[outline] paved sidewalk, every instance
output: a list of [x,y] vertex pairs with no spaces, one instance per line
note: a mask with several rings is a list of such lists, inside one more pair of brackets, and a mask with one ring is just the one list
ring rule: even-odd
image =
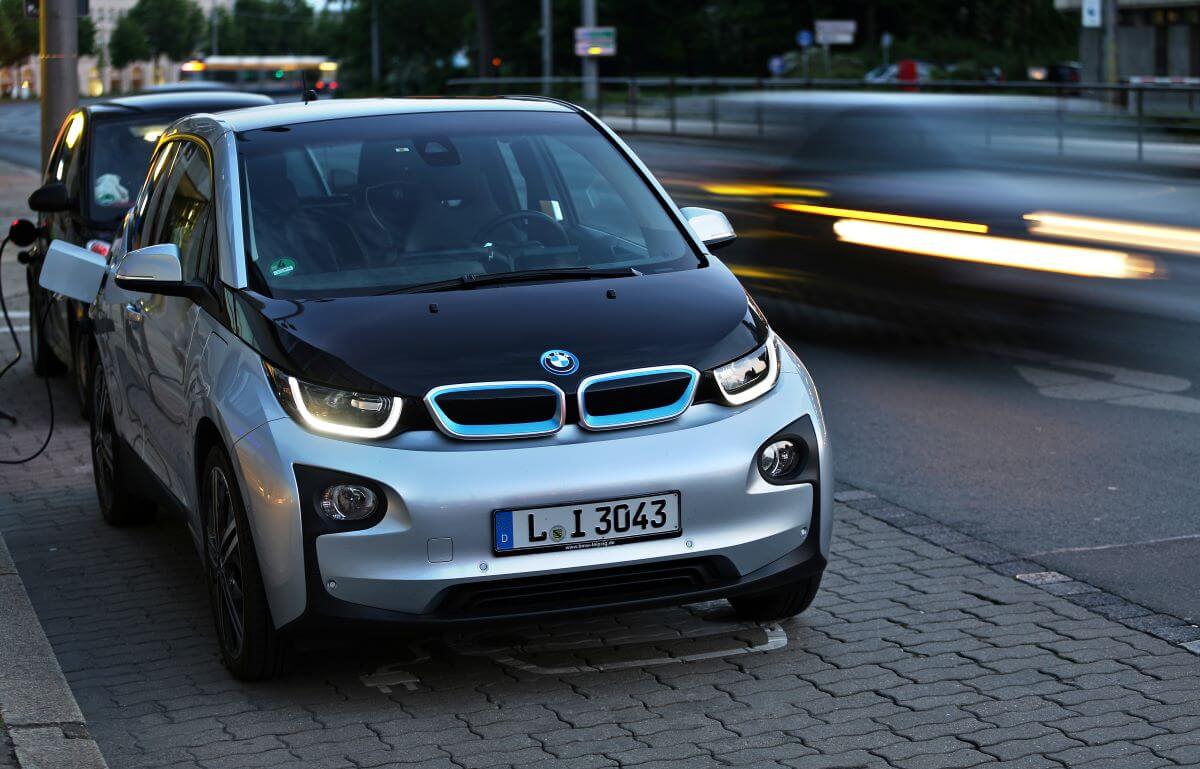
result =
[[[860,491],[841,492],[831,567],[813,609],[797,620],[767,626],[737,622],[723,602],[578,621],[306,650],[281,681],[246,686],[229,677],[219,662],[198,560],[181,522],[169,518],[126,530],[106,527],[96,512],[84,424],[73,414],[65,379],[54,382],[60,421],[46,456],[28,465],[0,468],[0,529],[94,738],[113,769],[281,766],[314,769],[409,765],[432,769],[523,767],[893,767],[904,769],[959,767],[1130,769],[1200,765],[1200,658],[1180,646],[1191,631],[1165,617],[1145,624],[1174,642],[1121,623],[1141,607],[1122,608],[1089,586],[1038,573],[1036,564],[1013,563],[1005,554]],[[18,427],[0,424],[0,456],[23,454],[40,444],[46,426],[44,392],[25,361],[0,384],[0,404],[22,417]],[[4,262],[6,293],[24,306],[8,259]],[[0,337],[0,361],[12,355],[11,341]]]

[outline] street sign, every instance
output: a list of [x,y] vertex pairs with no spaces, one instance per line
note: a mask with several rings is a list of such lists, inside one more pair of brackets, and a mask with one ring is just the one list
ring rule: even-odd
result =
[[796,35],[796,43],[801,48],[808,48],[813,44],[814,40],[812,31],[808,30],[799,30]]
[[854,43],[857,25],[855,20],[819,20],[815,22],[816,36],[816,42],[821,45],[850,45]]
[[778,77],[784,74],[786,70],[786,61],[783,56],[774,56],[769,59],[768,68],[772,75]]
[[1102,0],[1083,0],[1081,14],[1082,26],[1086,28],[1098,28],[1102,26]]
[[616,28],[611,26],[597,26],[593,27],[575,27],[575,52],[577,56],[586,58],[595,57],[613,56],[617,54]]

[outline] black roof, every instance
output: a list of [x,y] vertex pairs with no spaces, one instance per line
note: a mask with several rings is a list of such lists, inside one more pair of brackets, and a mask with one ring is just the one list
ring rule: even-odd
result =
[[153,113],[166,112],[181,116],[194,113],[211,112],[272,104],[272,100],[264,95],[225,90],[189,91],[132,95],[113,98],[93,103],[87,107],[94,114],[133,114],[141,112]]

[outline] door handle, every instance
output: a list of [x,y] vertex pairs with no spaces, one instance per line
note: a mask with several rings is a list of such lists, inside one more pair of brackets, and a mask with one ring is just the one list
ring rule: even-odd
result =
[[134,302],[130,302],[125,305],[124,310],[124,315],[127,322],[139,324],[144,320],[144,313],[138,303]]

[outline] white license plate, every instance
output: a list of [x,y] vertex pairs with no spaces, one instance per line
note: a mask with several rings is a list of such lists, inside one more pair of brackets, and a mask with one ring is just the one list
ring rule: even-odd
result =
[[580,549],[615,545],[637,540],[678,535],[681,531],[679,492],[666,492],[645,496],[534,508],[494,511],[494,551],[500,556],[532,551]]

